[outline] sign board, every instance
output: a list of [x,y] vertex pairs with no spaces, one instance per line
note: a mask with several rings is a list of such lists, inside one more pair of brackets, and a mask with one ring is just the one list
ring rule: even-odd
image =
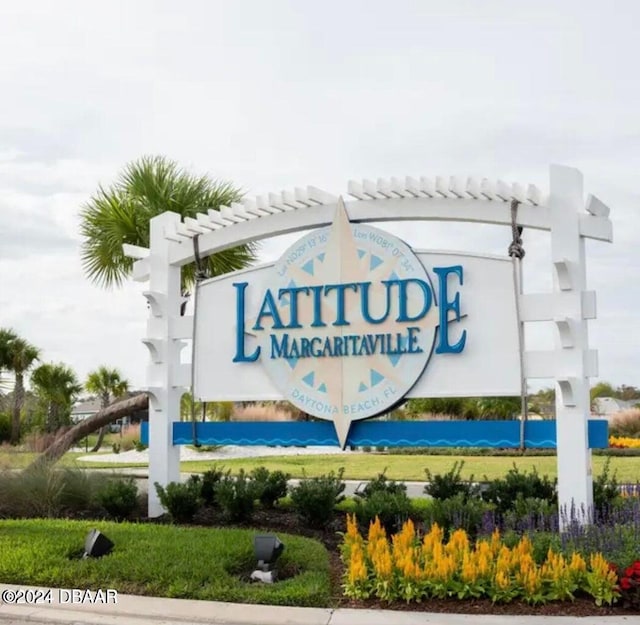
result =
[[334,422],[340,443],[344,444],[351,422],[385,413],[407,397],[428,397],[516,395],[520,392],[517,319],[511,263],[508,259],[441,252],[414,252],[405,242],[373,226],[349,222],[343,207],[339,205],[333,225],[314,230],[293,244],[276,263],[206,281],[199,288],[196,332],[194,396],[205,401],[287,400],[308,414]]
[[[606,424],[589,422],[589,378],[598,375],[596,352],[589,347],[587,320],[596,318],[595,293],[586,287],[585,240],[612,241],[612,226],[607,205],[591,194],[585,198],[582,174],[573,168],[551,165],[547,192],[535,186],[473,178],[425,176],[347,182],[349,200],[312,186],[256,197],[184,217],[170,211],[150,219],[149,249],[123,244],[124,255],[134,259],[133,279],[148,282],[149,317],[144,342],[151,356],[146,375],[150,406],[148,439],[150,452],[149,481],[164,486],[179,479],[179,444],[304,445],[335,444],[402,446],[540,446],[557,448],[559,507],[591,510],[593,502],[590,447],[607,445]],[[556,421],[545,423],[510,421],[376,421],[367,418],[389,411],[404,398],[518,395],[529,379],[547,379],[556,389]],[[454,252],[419,252],[371,224],[388,221],[478,223],[508,227],[515,260]],[[294,232],[307,233],[275,263],[211,280],[198,287],[194,316],[184,315],[180,270],[189,263],[232,247]],[[275,423],[177,422],[182,394],[192,389],[196,397],[208,401],[287,400],[321,420]],[[531,229],[550,233],[552,290],[520,293],[513,280],[519,276],[518,235]],[[519,331],[538,321],[554,325],[556,340],[552,349],[529,349],[518,341]],[[149,493],[149,517],[164,512],[156,493]],[[181,360],[184,341],[193,339],[193,362]]]

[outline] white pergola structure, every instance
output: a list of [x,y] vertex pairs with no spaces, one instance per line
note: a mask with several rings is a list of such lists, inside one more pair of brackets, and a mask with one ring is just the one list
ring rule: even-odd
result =
[[[612,227],[607,206],[591,194],[584,200],[582,175],[577,169],[551,165],[548,194],[534,186],[452,177],[385,179],[348,183],[348,194],[354,199],[345,204],[351,222],[420,221],[452,221],[512,225],[511,200],[518,200],[517,225],[550,232],[554,286],[552,292],[519,295],[520,322],[552,321],[557,328],[555,350],[523,352],[524,379],[550,379],[556,381],[556,428],[559,505],[592,508],[591,452],[588,446],[589,378],[597,375],[597,352],[589,349],[587,320],[596,317],[595,293],[586,289],[585,238],[612,242]],[[145,295],[151,305],[145,340],[151,359],[147,373],[147,388],[150,398],[149,423],[149,485],[179,481],[179,447],[173,445],[172,423],[179,418],[181,395],[191,386],[191,364],[181,363],[180,351],[193,332],[193,317],[179,315],[183,299],[180,288],[181,267],[194,261],[193,237],[197,235],[201,258],[235,246],[273,236],[327,226],[333,221],[338,197],[314,187],[261,196],[182,220],[179,215],[168,211],[150,220],[150,249],[124,245],[125,255],[137,259],[132,269],[135,281],[150,281]],[[163,511],[153,487],[149,489],[149,516],[159,516]]]

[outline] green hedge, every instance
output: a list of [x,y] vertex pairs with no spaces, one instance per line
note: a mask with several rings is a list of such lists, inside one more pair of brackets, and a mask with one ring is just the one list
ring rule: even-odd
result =
[[[296,576],[273,584],[252,584],[241,580],[241,573],[250,573],[253,562],[253,530],[199,528],[144,524],[37,519],[0,521],[0,583],[97,589],[113,588],[123,593],[207,600],[306,606],[327,606],[330,597],[329,562],[327,552],[323,545],[311,539],[279,534],[286,548],[279,562],[279,568],[300,571]],[[102,558],[79,559],[87,532],[96,527],[115,543],[114,552]]]

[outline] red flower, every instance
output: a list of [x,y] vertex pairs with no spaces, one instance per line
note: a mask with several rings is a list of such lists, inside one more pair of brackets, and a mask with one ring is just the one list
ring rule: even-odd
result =
[[627,577],[623,577],[620,581],[620,587],[624,590],[628,590],[631,588],[631,584],[629,578]]
[[634,571],[637,575],[640,575],[640,561],[636,561],[632,566],[632,567]]
[[628,578],[629,578],[633,576],[635,571],[634,570],[633,566],[631,566],[626,569],[625,568],[624,575]]

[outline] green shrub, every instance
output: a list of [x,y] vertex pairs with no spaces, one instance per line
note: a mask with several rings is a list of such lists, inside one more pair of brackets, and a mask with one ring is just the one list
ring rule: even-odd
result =
[[291,476],[279,470],[271,472],[264,467],[258,467],[251,472],[251,476],[255,482],[258,492],[258,498],[263,506],[271,510],[277,501],[287,496],[288,482]]
[[551,504],[557,504],[557,479],[552,480],[547,476],[540,476],[534,467],[532,473],[520,472],[515,464],[504,477],[492,480],[486,480],[488,484],[482,495],[483,500],[494,504],[499,515],[503,515],[514,508],[516,501],[519,497],[525,500],[530,499],[543,500]]
[[360,492],[356,493],[356,497],[368,498],[375,493],[381,492],[391,494],[399,494],[406,493],[407,488],[404,483],[386,479],[386,470],[378,474],[374,479],[370,480]]
[[223,470],[214,466],[212,469],[208,470],[201,475],[201,496],[206,506],[207,505],[213,507],[217,504],[215,492],[216,486],[225,474]]
[[110,479],[99,491],[97,497],[98,501],[108,514],[117,520],[123,520],[129,518],[137,507],[137,497],[138,491],[137,486],[133,478],[125,479]]
[[482,526],[484,514],[491,511],[492,507],[477,499],[470,498],[463,492],[459,492],[453,497],[442,499],[433,499],[424,512],[424,519],[426,527],[430,527],[435,522],[447,532],[460,528],[465,530],[472,536],[477,535]]
[[510,529],[526,529],[531,528],[537,531],[544,530],[549,531],[555,529],[553,526],[554,522],[557,517],[557,505],[545,499],[527,498],[518,493],[512,509],[504,513],[503,518],[503,527]]
[[304,480],[296,487],[292,488],[290,494],[293,507],[303,521],[310,527],[325,528],[333,519],[335,506],[344,499],[345,484],[343,480],[344,468],[340,468],[337,475],[333,472],[322,476]]
[[154,484],[161,504],[167,511],[174,522],[181,523],[187,523],[192,521],[201,504],[201,499],[200,495],[201,487],[199,476],[193,476],[185,483],[171,482],[164,488],[157,482]]
[[232,521],[245,521],[251,518],[255,507],[255,501],[259,494],[256,482],[247,474],[241,469],[236,477],[230,475],[230,473],[225,474],[215,485],[215,499],[226,517]]
[[104,475],[80,469],[72,468],[67,468],[60,470],[51,469],[49,470],[60,474],[62,487],[60,493],[59,502],[62,513],[73,513],[77,514],[98,512],[99,506],[97,498],[99,492],[104,486],[108,478]]
[[616,504],[621,498],[616,473],[610,474],[610,458],[607,458],[604,464],[602,472],[593,480],[593,501],[595,511],[601,516],[606,516],[614,508]]
[[389,535],[400,530],[404,522],[411,516],[412,508],[411,501],[405,492],[393,492],[378,490],[372,492],[367,498],[358,498],[355,503],[355,511],[356,517],[360,525],[367,528],[372,521],[377,517]]
[[473,475],[467,480],[462,479],[461,472],[464,465],[464,460],[454,462],[453,467],[446,473],[433,475],[429,469],[425,469],[425,472],[428,484],[424,487],[424,492],[433,498],[440,500],[449,499],[458,495],[463,495],[464,499],[474,496],[478,491],[478,487],[473,484]]
[[8,442],[10,440],[11,434],[12,425],[11,420],[11,415],[8,413],[4,413],[0,412],[0,445],[4,442]]

